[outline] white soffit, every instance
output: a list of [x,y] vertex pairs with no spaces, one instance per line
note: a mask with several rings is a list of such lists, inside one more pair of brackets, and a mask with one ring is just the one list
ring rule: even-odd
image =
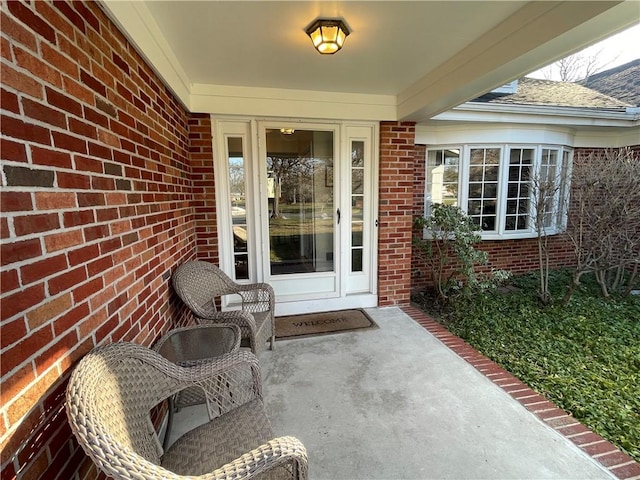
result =
[[[339,1],[335,2],[289,1],[141,1],[101,0],[105,10],[190,112],[204,113],[347,119],[423,121],[614,33],[639,20],[640,1],[469,1]],[[343,17],[353,32],[347,39],[343,50],[332,56],[320,56],[313,49],[303,29],[318,16]]]

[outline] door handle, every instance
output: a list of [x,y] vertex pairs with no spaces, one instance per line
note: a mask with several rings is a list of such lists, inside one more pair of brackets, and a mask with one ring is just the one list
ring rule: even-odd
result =
[[337,221],[338,225],[340,223],[341,213],[340,209],[338,207],[337,212]]

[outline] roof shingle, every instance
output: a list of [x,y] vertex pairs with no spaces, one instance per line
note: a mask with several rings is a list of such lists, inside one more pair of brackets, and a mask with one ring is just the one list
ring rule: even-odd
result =
[[505,104],[534,105],[571,107],[623,111],[633,105],[578,84],[569,82],[561,82],[524,77],[518,81],[517,93],[506,94],[489,93],[477,98],[474,102]]
[[628,63],[593,75],[579,82],[580,84],[604,94],[620,100],[635,106],[640,106],[640,58]]

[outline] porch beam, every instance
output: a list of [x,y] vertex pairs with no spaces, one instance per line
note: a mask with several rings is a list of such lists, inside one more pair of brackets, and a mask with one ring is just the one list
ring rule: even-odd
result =
[[527,74],[556,60],[562,58],[634,24],[638,18],[638,3],[634,1],[572,1],[534,2],[528,4],[439,67],[398,95],[398,118],[403,121],[421,122]]

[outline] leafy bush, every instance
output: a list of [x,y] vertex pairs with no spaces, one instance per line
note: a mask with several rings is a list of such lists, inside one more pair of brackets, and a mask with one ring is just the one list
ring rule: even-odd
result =
[[[475,249],[474,245],[480,242],[481,238],[477,227],[469,216],[456,206],[443,204],[432,204],[432,214],[428,217],[419,217],[414,220],[414,228],[419,231],[420,236],[413,239],[414,243],[419,249],[425,262],[430,269],[431,278],[439,298],[444,300],[448,297],[450,292],[457,290],[465,290],[468,285],[477,283],[474,266],[478,264],[484,264],[488,261],[486,253]],[[424,230],[427,234],[427,239],[421,236]]]
[[[593,277],[584,280],[568,306],[557,304],[541,309],[534,291],[539,281],[536,274],[515,278],[507,293],[479,293],[473,298],[457,297],[447,304],[447,313],[442,315],[441,322],[455,334],[463,338],[476,348],[589,427],[640,461],[640,397],[637,392],[640,380],[640,300],[637,296],[605,299],[598,295],[599,285]],[[550,290],[552,295],[561,296],[569,276],[566,272],[553,272],[550,276]]]

